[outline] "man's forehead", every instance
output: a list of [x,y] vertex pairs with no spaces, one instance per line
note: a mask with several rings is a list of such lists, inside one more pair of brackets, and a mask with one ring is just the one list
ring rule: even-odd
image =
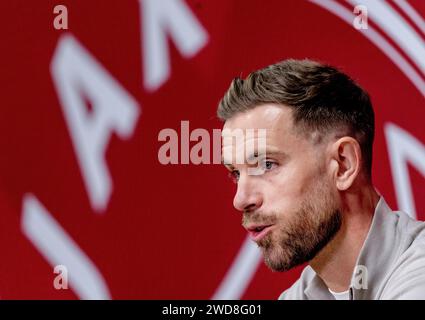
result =
[[292,120],[289,108],[271,104],[272,105],[267,105],[259,106],[251,110],[238,114],[226,121],[222,132],[223,142],[222,147],[224,148],[240,144],[258,144],[260,140],[266,139],[268,143],[278,146],[288,138],[288,134],[287,134],[292,126]]
[[284,110],[289,108],[273,105],[264,105],[234,116],[234,117],[227,121],[223,129],[222,136],[222,155],[224,164],[230,164],[236,160],[236,163],[258,157],[263,157],[271,152],[276,153],[283,153],[285,146],[284,140],[287,138],[284,132],[288,127],[284,123],[289,114]]

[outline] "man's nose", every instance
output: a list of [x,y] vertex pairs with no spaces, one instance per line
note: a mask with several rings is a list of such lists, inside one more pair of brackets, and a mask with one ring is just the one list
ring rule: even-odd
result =
[[234,198],[233,203],[234,207],[238,210],[243,212],[244,211],[252,211],[258,209],[262,204],[262,198],[261,194],[258,189],[255,185],[254,181],[248,177],[241,177],[238,182],[237,187],[237,191]]

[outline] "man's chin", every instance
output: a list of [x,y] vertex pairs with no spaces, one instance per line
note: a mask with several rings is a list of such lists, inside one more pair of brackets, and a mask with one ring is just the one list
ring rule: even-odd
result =
[[284,253],[280,254],[270,247],[266,248],[260,246],[266,266],[270,269],[275,272],[283,272],[288,271],[296,266],[296,264],[294,264],[292,259],[287,258],[285,259],[288,255]]
[[273,261],[266,259],[264,260],[266,265],[271,271],[276,272],[285,272],[290,270],[296,266],[288,263],[282,263],[282,261]]

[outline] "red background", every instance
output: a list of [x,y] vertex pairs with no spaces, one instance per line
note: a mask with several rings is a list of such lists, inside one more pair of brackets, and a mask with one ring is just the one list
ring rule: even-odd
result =
[[[247,235],[240,225],[241,215],[231,206],[235,187],[227,178],[225,169],[218,165],[161,165],[156,157],[159,148],[158,133],[163,128],[180,129],[180,120],[190,120],[190,129],[205,128],[210,132],[222,126],[215,116],[217,103],[228,86],[232,78],[286,58],[311,58],[327,62],[341,68],[359,82],[371,94],[376,114],[376,134],[373,173],[375,184],[393,208],[398,208],[383,127],[388,121],[396,124],[425,144],[425,132],[423,121],[425,117],[424,98],[394,63],[359,31],[321,7],[307,1],[226,1],[185,1],[208,34],[208,43],[191,59],[183,57],[170,39],[171,75],[161,87],[151,92],[144,90],[141,42],[141,19],[138,1],[75,1],[13,1],[0,3],[2,40],[1,52],[0,159],[0,297],[4,299],[26,298],[77,299],[73,290],[55,290],[52,284],[54,276],[52,268],[21,231],[22,198],[27,192],[33,193],[95,264],[103,276],[113,299],[169,298],[174,299],[207,299],[212,297]],[[124,141],[113,135],[107,147],[106,159],[113,182],[113,190],[105,213],[101,215],[93,213],[67,125],[49,69],[58,39],[66,33],[72,34],[137,101],[142,112],[131,138]],[[282,274],[272,273],[262,263],[241,299],[274,299],[299,276],[301,268]],[[423,175],[411,167],[410,178],[419,219],[425,219],[425,187]],[[69,30],[53,29],[53,7],[63,3],[68,9]],[[410,1],[412,5],[425,17],[425,7],[423,1]]]

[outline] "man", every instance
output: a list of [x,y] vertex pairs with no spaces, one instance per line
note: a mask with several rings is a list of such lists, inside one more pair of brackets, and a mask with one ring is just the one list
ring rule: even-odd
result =
[[[275,271],[286,271],[298,265],[309,262],[294,285],[280,295],[280,299],[425,299],[425,223],[413,220],[405,213],[391,210],[372,185],[372,148],[374,136],[374,114],[368,94],[349,77],[333,67],[308,60],[286,60],[252,73],[244,80],[236,77],[219,105],[217,114],[225,123],[223,132],[232,132],[237,129],[266,129],[266,150],[255,150],[253,156],[258,162],[234,161],[236,153],[249,145],[260,145],[260,134],[247,136],[242,139],[223,139],[223,161],[238,185],[233,206],[243,213],[242,224],[262,251],[267,266]],[[261,174],[251,174],[249,169],[256,166],[262,169]]]

